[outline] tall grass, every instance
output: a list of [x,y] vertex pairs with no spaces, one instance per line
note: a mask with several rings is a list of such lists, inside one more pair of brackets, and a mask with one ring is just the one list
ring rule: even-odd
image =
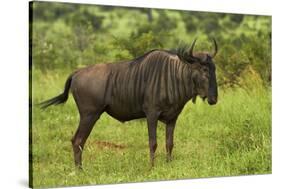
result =
[[[79,116],[72,97],[65,105],[51,107],[43,111],[36,105],[32,105],[32,125],[33,187],[40,187],[65,186],[146,181],[157,180],[194,178],[271,173],[271,89],[263,85],[254,74],[248,74],[248,79],[244,79],[239,88],[219,89],[219,100],[217,105],[211,106],[199,99],[195,105],[188,102],[178,119],[175,131],[173,161],[167,164],[165,160],[165,125],[159,122],[158,127],[158,144],[155,167],[150,171],[147,129],[145,120],[138,120],[124,123],[120,123],[104,113],[96,124],[86,144],[83,155],[84,171],[75,170],[73,159],[72,149],[70,140],[77,128]],[[68,71],[62,71],[43,74],[36,69],[33,73],[33,85],[32,100],[33,104],[54,96],[62,91]]]

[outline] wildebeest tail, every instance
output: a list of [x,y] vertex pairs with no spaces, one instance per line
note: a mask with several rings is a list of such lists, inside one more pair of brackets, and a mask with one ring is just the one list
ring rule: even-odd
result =
[[67,101],[68,97],[69,91],[71,84],[73,74],[71,74],[66,81],[64,91],[63,93],[55,97],[45,101],[39,104],[43,110],[44,109],[48,107],[48,106],[62,104],[60,103],[65,103]]

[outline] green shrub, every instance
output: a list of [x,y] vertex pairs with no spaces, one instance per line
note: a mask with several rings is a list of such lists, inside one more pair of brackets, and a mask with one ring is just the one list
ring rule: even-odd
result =
[[218,43],[219,49],[215,62],[218,68],[218,82],[220,86],[231,87],[241,85],[244,73],[250,66],[253,71],[258,73],[263,81],[263,84],[271,85],[271,18],[266,16],[257,16],[234,14],[178,11],[153,9],[123,8],[118,8],[102,6],[94,6],[59,3],[35,2],[33,5],[34,12],[32,26],[32,65],[34,69],[47,70],[68,68],[73,69],[87,65],[105,62],[113,62],[131,59],[141,55],[148,51],[156,48],[165,49],[176,49],[180,43],[185,43],[189,44],[195,37],[199,37],[195,50],[212,50],[213,48],[211,37],[215,37]]

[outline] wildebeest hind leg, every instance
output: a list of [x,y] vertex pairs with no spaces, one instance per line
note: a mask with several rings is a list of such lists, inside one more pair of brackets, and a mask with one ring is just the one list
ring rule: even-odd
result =
[[166,144],[167,158],[167,162],[171,161],[172,158],[171,157],[173,146],[174,146],[173,141],[174,130],[176,122],[176,120],[175,120],[173,121],[172,121],[166,124]]
[[79,126],[76,132],[71,141],[72,141],[72,146],[73,148],[75,165],[80,168],[82,168],[82,153],[84,146],[85,143],[89,135],[90,134],[95,123],[99,118],[101,114],[100,112],[96,112],[92,111],[83,114],[81,115],[80,113],[80,119]]
[[158,116],[156,114],[152,113],[153,114],[147,114],[147,120],[148,130],[149,140],[150,156],[151,167],[155,166],[154,165],[155,153],[157,146],[157,136],[156,132],[157,130],[157,126]]

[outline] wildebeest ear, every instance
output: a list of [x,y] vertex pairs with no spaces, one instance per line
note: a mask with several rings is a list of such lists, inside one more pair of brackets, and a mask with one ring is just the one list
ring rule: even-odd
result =
[[196,57],[192,56],[189,56],[191,55],[187,52],[184,53],[184,58],[185,62],[186,62],[191,64],[199,61],[198,60]]
[[185,60],[189,63],[193,63],[197,61],[197,58],[193,56],[193,51],[197,38],[195,38],[192,43],[188,50],[184,53],[184,56]]
[[194,105],[196,102],[196,96],[195,94],[192,98],[192,101]]
[[193,49],[195,45],[197,39],[196,37],[189,48],[188,48],[186,44],[182,45],[181,45],[176,49],[176,53],[179,58],[182,62],[191,64],[197,62],[198,62],[198,58],[196,58],[193,54]]

